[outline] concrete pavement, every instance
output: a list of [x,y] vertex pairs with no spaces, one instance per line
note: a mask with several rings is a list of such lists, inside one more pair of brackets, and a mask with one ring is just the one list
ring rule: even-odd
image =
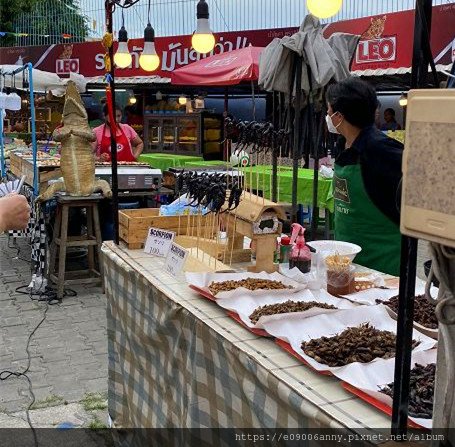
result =
[[[68,404],[81,402],[93,393],[98,393],[105,398],[107,390],[107,367],[106,300],[100,288],[76,287],[77,296],[64,298],[62,302],[48,307],[46,318],[34,335],[30,344],[31,364],[28,374],[35,394],[35,417],[39,419],[39,413],[55,406],[65,408]],[[0,371],[23,371],[27,364],[26,346],[29,335],[43,317],[46,306],[44,302],[32,301],[29,296],[16,292],[17,287],[29,284],[31,279],[30,266],[26,260],[30,258],[30,249],[24,240],[18,240],[20,251],[18,260],[16,250],[7,247],[7,236],[1,236],[0,241]],[[11,377],[0,382],[0,427],[10,427],[14,420],[23,418],[23,412],[30,403],[30,397],[27,380],[23,377]],[[90,413],[81,418],[74,416],[75,420],[81,420],[83,424],[91,424]],[[104,416],[100,422],[107,423]],[[76,407],[70,406],[66,410]]]

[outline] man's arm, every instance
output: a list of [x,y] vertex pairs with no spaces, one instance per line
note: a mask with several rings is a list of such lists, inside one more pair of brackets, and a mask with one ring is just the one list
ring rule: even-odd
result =
[[10,230],[22,230],[26,228],[30,218],[30,207],[25,197],[14,193],[1,198],[0,199],[0,233]]

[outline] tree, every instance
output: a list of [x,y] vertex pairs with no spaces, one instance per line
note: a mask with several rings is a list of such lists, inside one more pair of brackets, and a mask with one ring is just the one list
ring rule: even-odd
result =
[[[20,3],[27,3],[26,7],[18,11],[16,4],[18,0],[0,0],[0,4],[9,2],[10,4],[14,4],[14,13],[9,21],[9,30],[29,34],[31,36],[8,39],[8,44],[26,46],[41,44],[80,42],[84,41],[88,34],[89,30],[87,23],[88,19],[81,14],[79,9],[77,0],[19,0]],[[70,35],[70,38],[65,38],[64,35]]]
[[[34,5],[36,4],[37,0],[0,0],[0,32],[14,32],[15,30],[14,25],[18,17],[25,13],[31,12]],[[9,46],[14,45],[16,38],[11,35],[7,34],[0,38],[0,46]]]

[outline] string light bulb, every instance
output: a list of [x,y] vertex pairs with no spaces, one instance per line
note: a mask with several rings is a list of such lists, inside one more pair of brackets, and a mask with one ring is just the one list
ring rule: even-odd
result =
[[197,5],[197,27],[195,32],[192,37],[192,46],[198,53],[205,54],[210,52],[214,49],[215,45],[215,38],[210,28],[209,21],[209,9],[208,5],[205,0],[199,0],[199,2]]
[[114,56],[114,62],[118,68],[125,68],[131,65],[132,61],[132,57],[128,49],[128,37],[127,32],[124,26],[122,26],[119,32],[119,42],[118,46],[117,51]]
[[181,95],[178,99],[179,104],[182,105],[182,106],[187,104],[187,97],[185,95]]
[[143,70],[151,72],[156,70],[160,65],[160,59],[156,52],[155,43],[155,36],[154,29],[149,22],[144,31],[144,48],[142,53],[139,59],[139,64]]
[[399,105],[402,107],[406,107],[408,102],[407,96],[403,93],[400,98],[399,101]]
[[307,0],[307,5],[309,12],[318,18],[323,19],[331,17],[337,14],[340,10],[342,6],[343,0]]
[[129,99],[129,104],[133,105],[137,103],[137,98],[135,96],[131,96]]

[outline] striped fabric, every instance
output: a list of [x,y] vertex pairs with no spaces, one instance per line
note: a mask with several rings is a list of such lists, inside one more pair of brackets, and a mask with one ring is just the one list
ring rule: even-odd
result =
[[119,428],[214,428],[282,428],[323,427],[361,429],[372,427],[376,429],[390,427],[390,419],[345,391],[337,379],[316,373],[284,351],[271,339],[258,337],[242,327],[225,314],[216,304],[205,300],[189,289],[183,276],[175,278],[164,273],[162,260],[137,251],[128,251],[109,242],[103,245],[103,256],[106,279],[109,365],[109,412],[115,426]]

